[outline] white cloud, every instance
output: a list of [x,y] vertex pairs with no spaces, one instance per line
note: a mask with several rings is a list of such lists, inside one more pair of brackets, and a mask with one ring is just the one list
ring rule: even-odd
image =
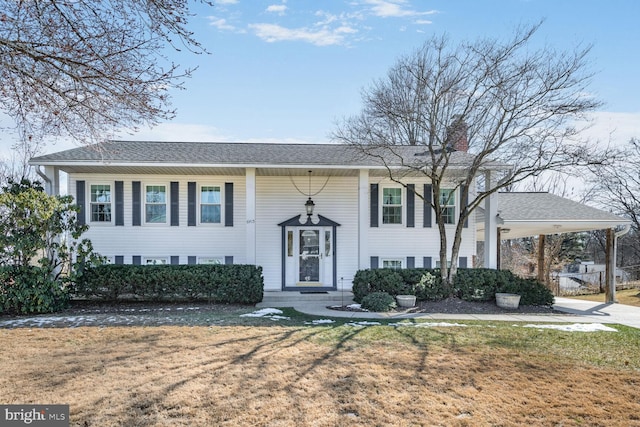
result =
[[287,9],[287,6],[283,4],[279,5],[271,5],[267,7],[266,11],[272,13],[276,13],[280,15],[284,15]]
[[208,18],[210,22],[210,25],[224,31],[235,31],[236,27],[232,25],[227,23],[226,19],[213,16],[209,16]]
[[416,24],[421,25],[428,25],[433,23],[433,21],[429,20],[419,19],[413,22]]
[[220,5],[224,5],[237,4],[239,0],[216,0],[216,4]]
[[398,18],[431,15],[437,13],[435,10],[423,11],[418,11],[406,8],[407,2],[406,0],[364,0],[364,4],[370,5],[374,15],[385,18],[392,17]]
[[301,41],[310,43],[319,46],[323,46],[345,44],[344,34],[357,32],[357,30],[347,26],[342,26],[335,29],[324,28],[313,30],[306,28],[300,28],[290,29],[274,24],[261,23],[257,24],[250,24],[249,27],[254,30],[257,36],[268,42],[293,41]]

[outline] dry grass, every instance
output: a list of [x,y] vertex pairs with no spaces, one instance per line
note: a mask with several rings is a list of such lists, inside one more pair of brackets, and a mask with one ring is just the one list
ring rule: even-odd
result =
[[[640,289],[628,289],[616,291],[616,299],[620,304],[624,304],[633,306],[640,307]],[[605,302],[606,298],[606,293],[600,293],[602,294],[584,295],[570,297],[568,298],[582,299],[592,301],[601,302]]]
[[[461,328],[395,328],[387,326],[356,328],[347,326],[317,327],[292,326],[160,327],[45,329],[0,330],[0,394],[2,403],[70,403],[72,426],[384,426],[388,425],[465,426],[627,426],[640,425],[640,362],[637,355],[639,334],[630,328],[624,333],[601,332],[584,335],[486,325]],[[609,351],[616,355],[598,365],[585,361],[589,352]],[[629,350],[622,341],[631,341]]]

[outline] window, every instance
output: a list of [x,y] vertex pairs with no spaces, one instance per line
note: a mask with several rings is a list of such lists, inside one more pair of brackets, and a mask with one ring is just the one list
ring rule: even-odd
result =
[[[439,261],[436,261],[436,268],[441,268],[441,261],[437,260]],[[451,266],[451,262],[449,259],[447,262],[447,268],[450,268]]]
[[224,264],[224,263],[222,258],[212,257],[200,257],[198,261],[199,264],[210,264],[217,265]]
[[91,185],[90,188],[91,193],[90,196],[90,202],[91,222],[111,222],[112,218],[111,211],[112,213],[112,204],[111,187],[107,183],[106,185]]
[[167,258],[157,257],[152,257],[148,258],[144,258],[144,264],[147,265],[164,265],[168,264],[168,262]]
[[384,268],[397,269],[395,270],[402,269],[402,260],[398,259],[386,259],[382,260],[382,267]]
[[148,223],[166,223],[167,201],[166,185],[147,185],[145,188],[145,221]]
[[455,190],[449,189],[440,189],[440,207],[441,205],[443,219],[445,224],[455,224]]
[[200,193],[200,219],[201,223],[221,223],[221,187],[217,186],[202,186]]
[[402,188],[383,188],[382,215],[383,224],[402,224]]

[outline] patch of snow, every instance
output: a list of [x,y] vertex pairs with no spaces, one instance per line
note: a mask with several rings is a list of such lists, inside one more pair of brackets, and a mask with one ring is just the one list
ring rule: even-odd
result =
[[368,311],[368,310],[362,308],[361,304],[355,303],[353,304],[352,304],[345,306],[349,309],[359,310]]
[[281,310],[273,308],[263,308],[263,309],[250,313],[248,313],[240,315],[240,317],[262,317],[274,315],[278,315],[283,313]]
[[363,321],[359,321],[361,322],[352,322],[345,324],[348,326],[357,327],[372,326],[381,325],[381,323],[379,322]]
[[569,332],[594,332],[598,331],[619,332],[615,329],[599,323],[595,323],[581,324],[575,323],[577,324],[556,325],[550,324],[529,324],[522,326],[528,328],[547,329],[551,329]]
[[303,322],[306,324],[316,325],[323,324],[328,324],[335,323],[335,321],[330,319],[318,319],[310,322]]
[[275,315],[268,315],[266,316],[263,317],[276,321],[279,320],[290,320],[290,317]]

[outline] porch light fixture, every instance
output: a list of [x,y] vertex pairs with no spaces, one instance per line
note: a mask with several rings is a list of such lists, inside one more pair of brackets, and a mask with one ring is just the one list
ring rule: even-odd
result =
[[306,211],[309,221],[313,213],[315,205],[311,198],[311,177],[312,171],[310,170],[308,171],[309,177],[309,191],[308,195],[309,197],[305,204]]
[[312,200],[311,197],[309,197],[305,204],[306,212],[307,216],[310,218],[313,214],[315,204]]

